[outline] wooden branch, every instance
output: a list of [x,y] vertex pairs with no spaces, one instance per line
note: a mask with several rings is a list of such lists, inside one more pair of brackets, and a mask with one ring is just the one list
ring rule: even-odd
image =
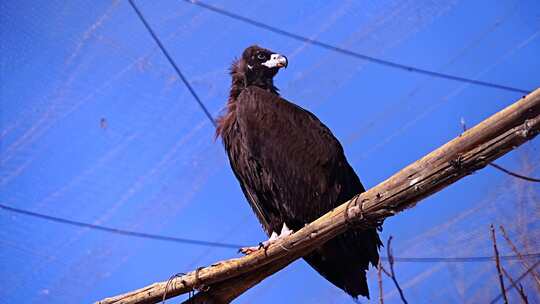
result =
[[185,304],[214,304],[229,303],[248,289],[254,286],[267,277],[280,270],[295,260],[296,259],[291,258],[287,259],[279,260],[270,267],[264,267],[258,271],[253,271],[228,280],[223,281],[211,286],[211,289],[198,293],[193,297],[183,302]]
[[[540,129],[540,89],[535,91],[465,132],[458,137],[400,171],[385,181],[341,205],[295,233],[274,243],[265,250],[260,250],[248,256],[222,261],[172,280],[167,295],[167,299],[202,287],[201,297],[205,295],[208,299],[216,295],[228,302],[267,276],[278,271],[294,260],[305,255],[327,241],[344,232],[353,225],[362,227],[374,225],[404,209],[413,207],[419,201],[481,168],[525,142],[535,137]],[[132,292],[98,301],[97,304],[140,303],[157,303],[162,299],[166,282],[159,282]]]

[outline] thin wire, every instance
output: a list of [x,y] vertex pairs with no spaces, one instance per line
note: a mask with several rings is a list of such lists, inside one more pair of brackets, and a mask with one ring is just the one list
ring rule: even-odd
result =
[[186,78],[180,70],[176,63],[169,54],[160,40],[144,17],[142,13],[135,4],[133,0],[129,0],[130,4],[135,11],[137,15],[146,28],[169,62],[173,67],[180,78],[181,79],[205,114],[214,126],[215,127],[217,126],[215,120],[190,84]]
[[241,247],[240,245],[227,243],[205,241],[183,238],[174,237],[154,234],[125,230],[82,222],[48,215],[12,207],[0,204],[0,208],[6,211],[12,212],[46,220],[51,222],[55,222],[74,226],[88,228],[116,234],[142,238],[172,242],[195,245],[216,247],[237,249]]
[[[399,262],[424,263],[430,263],[451,262],[455,263],[474,262],[492,262],[495,257],[483,256],[472,257],[394,257],[394,261]],[[500,259],[508,261],[512,260],[519,260],[519,257],[516,255],[508,255],[504,256],[500,256]],[[522,256],[528,259],[536,259],[540,258],[540,253],[534,253],[532,254],[526,254]],[[382,260],[387,260],[387,257],[381,257]]]
[[540,179],[530,177],[518,174],[508,170],[492,162],[493,163],[489,163],[489,165],[505,173],[517,178],[532,182],[540,182]]
[[[148,239],[186,244],[212,247],[216,247],[237,249],[243,247],[243,245],[228,243],[206,241],[191,239],[174,237],[147,233],[138,232],[92,224],[53,216],[43,214],[8,206],[0,203],[0,208],[5,211],[29,216],[57,223],[97,230],[121,235]],[[456,263],[471,262],[491,262],[495,258],[486,256],[479,256],[477,257],[393,257],[394,261],[398,262],[421,263],[452,262]],[[526,259],[540,259],[540,253],[535,253],[531,254],[523,254],[522,257]],[[516,255],[508,255],[499,257],[504,260],[518,260],[521,258]],[[387,261],[388,257],[381,257],[381,259]]]
[[348,56],[385,66],[410,72],[427,75],[433,77],[467,83],[487,87],[526,94],[532,91],[489,82],[472,79],[433,71],[419,68],[412,66],[378,58],[362,54],[354,51],[339,47],[304,36],[281,29],[240,15],[196,0],[181,0],[183,1],[231,18],[254,26],[274,33],[317,46]]

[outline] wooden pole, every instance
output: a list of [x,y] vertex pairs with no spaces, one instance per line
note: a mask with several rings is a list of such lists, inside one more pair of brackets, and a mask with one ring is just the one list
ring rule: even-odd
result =
[[[462,178],[484,167],[492,161],[503,155],[536,136],[540,130],[540,89],[538,89],[468,130],[456,138],[403,169],[385,181],[341,205],[300,230],[270,246],[265,250],[260,250],[248,256],[222,261],[171,280],[166,298],[170,298],[194,290],[202,290],[186,303],[227,303],[268,276],[280,270],[296,259],[300,258],[327,241],[342,233],[352,226],[362,227],[373,226],[385,219],[405,209],[413,207],[421,200]],[[162,300],[167,282],[160,282],[131,292],[96,302],[97,304],[157,303]]]

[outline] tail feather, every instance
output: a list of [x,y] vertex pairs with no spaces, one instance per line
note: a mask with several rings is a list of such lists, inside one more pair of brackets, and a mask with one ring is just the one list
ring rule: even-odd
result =
[[343,290],[348,294],[355,298],[359,295],[366,296],[369,300],[369,291],[366,276],[366,272],[370,263],[375,267],[378,263],[379,257],[378,252],[381,242],[374,228],[363,231],[350,231],[329,241],[304,258],[316,271],[333,284]]

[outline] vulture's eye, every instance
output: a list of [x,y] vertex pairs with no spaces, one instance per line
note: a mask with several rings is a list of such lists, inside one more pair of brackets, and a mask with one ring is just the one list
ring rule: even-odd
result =
[[262,53],[259,53],[257,56],[258,59],[263,60],[267,57]]

